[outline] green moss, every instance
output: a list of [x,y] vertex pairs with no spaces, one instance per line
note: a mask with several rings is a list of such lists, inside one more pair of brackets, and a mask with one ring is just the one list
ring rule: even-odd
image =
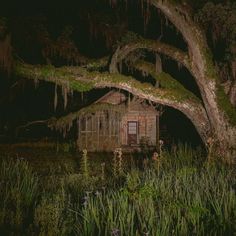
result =
[[[162,73],[159,77],[159,79],[168,86],[164,86],[161,88],[156,88],[151,85],[152,84],[146,83],[142,83],[132,78],[133,77],[124,76],[120,74],[101,74],[99,75],[99,79],[100,81],[104,81],[116,84],[120,84],[124,83],[128,85],[132,88],[134,89],[138,89],[148,95],[155,97],[172,99],[175,101],[179,102],[190,99],[194,102],[200,103],[200,100],[190,92],[180,85],[179,86],[175,85],[170,76],[166,73]],[[167,82],[171,82],[171,85]]]
[[205,58],[206,68],[207,71],[206,72],[207,78],[214,80],[216,80],[215,81],[217,85],[217,92],[216,90],[217,102],[218,106],[224,113],[226,117],[229,121],[231,125],[235,126],[236,124],[236,110],[230,102],[229,98],[225,93],[223,88],[220,84],[220,78],[213,63],[213,56],[210,50],[204,46],[203,54],[203,58]]
[[107,67],[108,63],[109,57],[105,57],[98,59],[89,61],[85,66],[88,71],[98,71],[106,67]]
[[210,50],[210,49],[203,47],[205,48],[203,52],[203,58],[205,58],[206,69],[207,69],[206,73],[208,77],[217,81],[218,80],[219,82],[219,78],[216,72],[215,65],[214,67],[213,60],[213,56],[211,51]]
[[92,82],[88,80],[83,82],[79,80],[76,80],[76,78],[86,73],[85,72],[82,68],[76,67],[77,68],[69,67],[56,68],[53,66],[40,66],[34,65],[20,64],[16,64],[15,67],[15,73],[19,76],[21,76],[30,79],[37,79],[44,80],[46,81],[55,83],[62,86],[64,85],[68,85],[70,87],[74,90],[81,92],[90,91],[93,87],[93,86]]
[[48,77],[54,75],[55,68],[51,65],[45,65],[47,66],[43,66],[41,70],[41,76],[46,77]]
[[[74,67],[56,68],[52,66],[33,66],[24,64],[19,66],[17,70],[18,74],[24,77],[31,79],[35,79],[35,78],[58,84],[58,85],[67,86],[74,90],[82,92],[91,90],[96,83],[106,82],[108,86],[114,87],[118,85],[123,83],[130,86],[133,89],[138,89],[148,95],[155,97],[165,98],[172,99],[176,101],[182,101],[186,99],[188,100],[191,99],[196,102],[200,102],[197,98],[189,92],[176,81],[171,78],[168,74],[162,73],[155,78],[159,81],[163,87],[158,89],[147,83],[142,83],[130,77],[119,74],[115,74],[95,72],[88,72],[82,68]],[[83,81],[79,80],[84,77]]]
[[176,100],[181,101],[181,100],[190,99],[200,102],[200,101],[196,96],[186,89],[185,89],[183,85],[182,85],[168,74],[164,72],[157,74],[153,65],[153,64],[145,62],[139,62],[136,66],[139,70],[144,71],[150,75],[157,81],[159,82],[161,87],[160,89],[165,89],[169,90]]
[[89,91],[93,88],[93,84],[90,82],[83,82],[85,83],[78,81],[70,81],[70,87],[74,90],[81,92],[84,92]]
[[230,102],[229,99],[225,93],[223,87],[219,85],[218,84],[217,91],[217,101],[219,106],[224,112],[227,116],[230,123],[234,126],[236,125],[236,110]]
[[229,98],[225,93],[223,88],[220,84],[220,79],[215,67],[213,63],[213,56],[210,50],[211,49],[206,48],[204,52],[204,57],[206,61],[206,69],[207,69],[206,73],[208,78],[211,79],[215,80],[215,81],[217,85],[217,94],[216,92],[217,99],[217,103],[219,107],[224,113],[226,117],[233,126],[235,126],[236,124],[236,110],[230,102]]

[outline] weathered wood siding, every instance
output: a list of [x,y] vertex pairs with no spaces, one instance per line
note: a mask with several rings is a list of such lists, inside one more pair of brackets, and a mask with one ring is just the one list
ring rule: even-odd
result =
[[143,105],[137,102],[130,104],[129,111],[122,117],[121,126],[121,144],[124,145],[128,145],[128,129],[127,124],[128,126],[128,121],[134,121],[138,122],[138,137],[137,141],[139,145],[142,141],[142,139],[149,140],[148,144],[151,146],[155,146],[156,144],[156,117],[158,113],[155,109],[145,105]]
[[105,112],[100,112],[90,115],[84,117],[79,120],[79,132],[78,136],[77,145],[80,150],[85,149],[92,151],[113,151],[115,148],[120,147],[120,124],[121,118],[119,113],[115,113],[109,114]]
[[[127,103],[127,110],[125,113],[110,111],[101,111],[90,114],[80,118],[79,121],[79,129],[78,140],[77,144],[80,150],[85,148],[90,151],[114,151],[115,148],[120,147],[127,148],[132,151],[132,149],[138,148],[142,145],[144,140],[146,145],[151,146],[156,146],[157,141],[156,124],[156,117],[159,115],[155,108],[137,99]],[[107,94],[97,101],[96,103],[107,103],[114,104],[118,106],[128,100],[127,99],[124,94],[116,91],[112,91]],[[129,146],[128,141],[128,125],[127,127],[129,121],[137,122],[137,144]]]

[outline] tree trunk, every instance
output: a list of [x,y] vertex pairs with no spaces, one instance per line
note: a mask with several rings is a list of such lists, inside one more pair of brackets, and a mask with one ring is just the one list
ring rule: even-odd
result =
[[232,81],[229,91],[230,102],[231,102],[235,109],[236,109],[236,79],[233,81]]
[[[235,110],[230,106],[229,101],[225,94],[221,93],[221,98],[219,94],[219,81],[211,58],[210,53],[205,36],[201,29],[195,24],[185,11],[181,12],[181,6],[171,4],[166,1],[156,0],[151,0],[152,4],[163,12],[182,34],[188,45],[190,60],[191,58],[191,67],[195,78],[199,88],[210,123],[213,137],[217,151],[223,156],[230,159],[232,161],[236,161],[236,131],[235,120],[231,121],[235,115]],[[223,102],[219,102],[219,99],[225,100],[226,104],[222,105]],[[183,12],[188,17],[183,17]]]
[[[230,100],[226,95],[221,87],[220,82],[213,63],[204,33],[189,16],[186,9],[182,10],[180,5],[166,0],[149,0],[154,6],[160,9],[182,34],[188,46],[188,54],[171,46],[152,40],[142,40],[118,49],[112,57],[110,67],[110,73],[88,72],[85,68],[75,67],[63,67],[61,68],[33,66],[25,64],[18,65],[15,69],[18,75],[31,79],[39,79],[49,81],[64,87],[79,91],[87,91],[96,88],[113,87],[125,90],[140,97],[157,103],[175,108],[182,112],[192,121],[203,140],[206,146],[211,137],[215,151],[223,157],[227,161],[231,162],[236,161],[236,111],[231,105]],[[167,55],[178,62],[185,66],[194,77],[201,93],[203,104],[200,100],[195,98],[190,92],[188,93],[180,87],[178,83],[173,84],[176,86],[156,88],[149,84],[139,82],[131,77],[119,75],[117,65],[127,54],[139,48],[143,48]],[[235,96],[235,85],[230,93],[234,102]],[[93,62],[92,66],[96,71],[96,66]],[[179,96],[184,91],[185,96]],[[166,74],[165,79],[170,79]],[[180,88],[180,92],[177,91],[177,87]],[[157,80],[162,78],[155,77]],[[86,67],[92,69],[88,66]]]

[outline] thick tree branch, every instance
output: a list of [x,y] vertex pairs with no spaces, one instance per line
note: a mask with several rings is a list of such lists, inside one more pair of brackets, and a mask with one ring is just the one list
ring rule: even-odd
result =
[[233,106],[236,108],[236,80],[235,80],[231,82],[231,85],[229,90],[229,94],[230,100]]
[[236,152],[236,145],[235,141],[236,135],[236,110],[231,104],[227,96],[222,89],[220,85],[219,77],[217,74],[212,58],[211,53],[208,47],[206,37],[203,31],[193,20],[189,15],[189,12],[185,11],[180,4],[171,1],[155,0],[150,0],[151,4],[162,11],[167,18],[171,21],[182,34],[188,45],[191,68],[192,73],[200,90],[202,98],[210,123],[212,131],[214,134],[214,141],[220,154],[227,156],[228,159],[235,160]]
[[192,121],[203,140],[205,143],[209,133],[209,124],[204,110],[199,99],[192,97],[187,94],[176,93],[175,89],[168,88],[168,89],[160,88],[162,89],[156,88],[149,84],[140,82],[130,77],[118,74],[114,74],[93,72],[88,72],[82,68],[78,67],[69,67],[57,68],[45,66],[36,66],[24,64],[18,64],[15,71],[20,76],[30,79],[35,79],[35,78],[55,83],[62,86],[66,86],[71,89],[79,91],[87,91],[93,88],[99,88],[112,87],[121,89],[129,92],[141,98],[149,100],[154,102],[160,104],[172,107],[182,112]]
[[125,47],[118,48],[112,57],[110,65],[109,70],[112,73],[118,73],[118,63],[122,61],[123,59],[127,57],[127,55],[134,51],[138,49],[146,49],[153,52],[157,52],[166,55],[185,66],[191,73],[191,66],[189,62],[189,58],[187,54],[179,49],[176,48],[158,41],[145,39],[139,39],[138,42],[133,42],[124,46]]
[[150,75],[158,82],[160,87],[163,88],[167,89],[171,89],[177,93],[181,94],[182,97],[184,94],[190,98],[196,99],[197,100],[198,99],[193,93],[186,89],[185,89],[183,85],[176,80],[170,75],[164,72],[158,73],[156,71],[154,64],[141,60],[137,61],[134,66],[137,70],[143,71],[145,75]]
[[98,59],[87,59],[85,64],[81,67],[83,67],[90,71],[98,70],[102,68],[104,68],[108,66],[109,58],[110,57],[105,56],[107,57],[103,57]]

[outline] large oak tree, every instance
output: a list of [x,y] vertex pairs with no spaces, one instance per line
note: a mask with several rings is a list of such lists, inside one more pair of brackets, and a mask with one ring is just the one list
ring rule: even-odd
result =
[[[149,5],[160,10],[182,35],[187,45],[187,51],[183,51],[160,41],[156,40],[145,39],[141,37],[134,37],[128,42],[117,47],[110,59],[104,58],[97,60],[90,60],[78,54],[78,61],[80,61],[80,66],[71,66],[55,67],[52,65],[33,65],[17,61],[13,68],[14,72],[19,76],[27,79],[48,81],[62,87],[67,92],[71,90],[80,91],[87,91],[97,88],[118,88],[129,92],[141,98],[179,110],[187,116],[192,122],[206,146],[211,145],[216,154],[220,156],[227,162],[236,162],[236,113],[235,109],[236,85],[235,80],[229,81],[227,83],[228,88],[223,85],[212,57],[212,53],[208,44],[206,33],[193,19],[192,14],[186,4],[181,1],[177,2],[168,0],[149,0],[147,5]],[[190,91],[183,87],[183,85],[168,74],[158,70],[154,64],[143,60],[129,60],[129,56],[140,50],[144,50],[159,54],[165,55],[185,67],[194,78],[201,94],[201,98],[199,98]],[[153,85],[149,83],[141,83],[133,77],[123,75],[120,66],[125,60],[126,64],[128,59],[129,66],[150,76],[155,79],[158,86]],[[108,65],[109,70],[105,72],[100,72],[100,68]],[[60,45],[53,50],[60,50]],[[117,1],[112,1],[114,5]],[[66,119],[61,119],[66,123]]]

